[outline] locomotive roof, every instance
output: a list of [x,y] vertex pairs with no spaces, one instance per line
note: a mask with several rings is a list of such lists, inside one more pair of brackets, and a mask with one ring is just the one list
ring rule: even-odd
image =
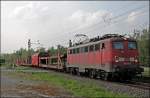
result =
[[100,38],[99,39],[99,35],[97,38],[93,38],[89,40],[91,41],[84,43],[76,43],[78,44],[71,46],[73,47],[69,47],[69,49],[77,48],[82,47],[89,45],[98,44],[98,43],[110,40],[115,41],[115,40],[120,41],[118,40],[122,41],[126,39],[126,40],[135,41],[135,39],[125,37],[121,35],[115,34],[107,34],[105,35]]

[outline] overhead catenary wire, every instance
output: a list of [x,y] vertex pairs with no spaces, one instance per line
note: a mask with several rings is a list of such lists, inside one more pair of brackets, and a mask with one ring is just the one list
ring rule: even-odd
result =
[[[78,29],[74,30],[71,29],[76,28],[78,27],[75,26],[73,27],[72,27],[66,30],[66,31],[70,31],[68,32],[66,32],[66,34],[71,34],[69,33],[74,34],[71,32],[80,32],[81,29],[76,30]],[[113,10],[113,11],[117,12],[118,11],[124,10],[124,9],[128,8],[129,5],[128,6],[124,5],[125,6],[122,6]],[[131,2],[133,3],[130,3],[130,6],[137,4],[137,1],[135,4],[135,2]],[[61,36],[63,36],[62,32],[61,34],[62,30],[59,35],[56,37]],[[82,28],[84,29],[88,28],[87,26],[86,28]],[[65,30],[63,30],[64,32],[65,33]],[[94,27],[96,25],[95,23]],[[88,27],[91,28],[91,26]],[[99,21],[102,22],[104,21]]]
[[[131,10],[129,10],[123,13],[118,15],[111,18],[111,20],[114,20],[119,18],[127,14],[133,12],[131,11],[135,11],[143,8],[146,6],[142,6],[135,8]],[[91,26],[87,29],[92,29],[92,27],[96,27],[97,25],[98,24],[99,24],[104,21],[101,21],[100,22],[92,26]],[[74,32],[78,32],[79,30],[79,33],[81,29],[79,29]],[[122,6],[121,8],[118,10],[122,10]],[[86,34],[88,33],[83,33]],[[104,23],[105,23],[106,22],[104,22]],[[86,28],[87,28],[87,27],[86,26]],[[83,28],[82,27],[82,29],[83,29]],[[71,31],[70,30],[70,32],[71,32]]]
[[[86,28],[88,28],[88,29],[92,29],[96,27],[98,27],[98,24],[101,24],[101,27],[98,28],[102,30],[102,29],[104,29],[110,26],[119,23],[122,20],[127,17],[125,17],[124,16],[129,15],[131,13],[137,11],[143,10],[143,8],[146,8],[147,6],[140,6],[140,7],[136,7],[136,8],[126,11],[125,12],[111,18],[111,23],[109,25],[106,26],[106,25],[104,25],[105,22],[103,21],[97,23],[98,23],[91,26],[90,27],[82,28],[82,29],[86,29],[86,31],[88,30]],[[141,15],[141,14],[146,13],[142,11],[142,12],[137,13],[131,16],[131,17],[134,17],[134,16]],[[80,31],[81,29],[79,29],[74,32],[78,32],[79,31],[79,32],[82,32]],[[91,32],[83,33],[83,34],[87,34]],[[64,43],[64,44],[68,44],[68,43]],[[117,20],[117,21],[114,21],[114,20]],[[137,27],[139,24],[137,24]],[[124,17],[123,19],[122,17]],[[120,19],[118,20],[118,19]],[[101,23],[101,22],[103,22]],[[103,23],[103,25],[102,24]],[[120,20],[120,21],[119,21]]]
[[[119,19],[120,19],[124,16],[129,14],[130,13],[134,11],[141,10],[146,7],[148,6],[139,6],[141,7],[137,7],[133,9],[126,11],[118,15],[111,18],[109,19],[111,19],[111,23],[109,25],[105,26],[106,23],[104,21],[100,21],[97,23],[93,25],[91,25],[88,27],[82,28],[74,30],[73,31],[71,27],[71,30],[68,30],[69,32],[66,33],[68,34],[69,33],[70,36],[70,32],[72,34],[75,34],[72,32],[79,32],[80,33],[82,29],[84,29],[84,30],[88,28],[88,29],[92,29],[97,27],[97,25],[98,27],[100,23],[101,26],[99,27],[101,30],[112,25],[113,24],[120,23],[117,21],[113,21]],[[57,38],[59,36],[63,37],[61,36],[63,36],[62,33],[58,34]],[[67,44],[68,44],[68,42],[66,43],[67,42],[62,42],[60,43]],[[123,7],[122,6],[119,10],[122,10]],[[89,32],[88,33],[84,33],[84,34],[88,34]],[[119,9],[115,10],[117,11]],[[66,31],[64,30],[63,30],[64,32]],[[72,27],[75,28],[77,27]]]
[[[125,15],[126,15],[134,11],[141,10],[141,9],[147,7],[145,6],[142,6],[135,8],[131,10],[129,10],[123,13],[118,15],[111,18],[111,21],[117,19],[118,19],[124,16]],[[87,27],[80,29],[79,29],[73,32],[76,32],[80,30],[88,28],[88,29],[92,29],[94,27],[99,25],[100,23],[102,25],[101,29],[103,29],[103,27],[102,23],[106,23],[103,21],[99,21],[99,22],[95,24],[88,27]],[[100,28],[100,27],[99,26],[99,28]],[[86,32],[86,34],[87,34],[87,33]]]
[[[94,28],[96,28],[99,27],[100,30],[102,30],[108,28],[110,26],[114,25],[113,25],[121,22],[124,21],[123,19],[125,19],[126,17],[122,18],[119,19],[119,20],[116,21],[112,21],[111,24],[108,25],[95,26],[94,28],[89,28],[89,29],[93,29],[94,30]],[[142,15],[143,13],[146,13],[146,12],[140,12],[140,13],[135,14],[131,16],[130,18],[134,17],[134,16]],[[92,31],[92,30],[89,30],[89,31]],[[136,24],[139,25],[139,24]],[[120,19],[121,19],[121,20]],[[88,33],[87,34],[88,34]]]

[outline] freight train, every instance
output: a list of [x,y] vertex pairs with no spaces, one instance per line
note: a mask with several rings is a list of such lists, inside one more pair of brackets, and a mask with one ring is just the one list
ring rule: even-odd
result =
[[129,80],[131,79],[137,75],[142,73],[144,69],[140,68],[138,49],[136,40],[132,38],[128,38],[124,36],[116,34],[107,34],[103,36],[90,39],[88,41],[72,44],[71,39],[69,42],[69,46],[67,49],[67,54],[60,54],[53,56],[47,53],[47,52],[40,54],[42,53],[35,53],[31,58],[31,64],[27,64],[18,60],[16,64],[23,65],[31,65],[35,67],[40,67],[54,69],[77,75],[83,74],[92,78],[100,78],[105,80],[114,79],[120,80],[121,79],[125,80]]

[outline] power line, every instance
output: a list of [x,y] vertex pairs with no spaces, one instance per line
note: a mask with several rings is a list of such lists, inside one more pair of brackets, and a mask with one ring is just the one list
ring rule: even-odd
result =
[[[141,6],[136,8],[135,8],[127,11],[123,13],[118,15],[111,18],[110,17],[110,21],[112,21],[120,18],[124,16],[129,13],[134,12],[132,11],[136,11],[140,9],[140,10],[146,7],[147,6]],[[88,28],[89,26],[88,27],[80,28],[76,30],[72,30],[74,31],[78,31],[86,28],[91,29],[94,27],[94,28],[98,26],[100,23],[101,25],[101,29],[103,29],[111,25],[106,26],[102,25],[101,22],[104,24],[105,22],[104,21],[99,21],[99,22],[91,26],[89,27],[91,28]],[[111,24],[113,23],[114,24],[118,23],[116,20],[115,22],[111,22]],[[119,10],[123,10],[121,9],[125,7],[121,7],[120,9],[119,7]],[[74,28],[76,27],[73,27],[70,29]],[[134,14],[133,16],[135,16]],[[66,44],[65,42],[64,44]],[[128,7],[128,6],[127,5],[127,7]],[[87,34],[87,33],[86,32],[86,34]],[[59,35],[60,35],[60,34],[59,33]]]
[[[147,7],[145,6],[142,6],[138,7],[134,9],[127,11],[119,15],[115,16],[111,18],[111,21],[115,19],[119,18],[125,15],[134,11],[136,11],[140,9]],[[106,22],[101,21],[97,23],[91,26],[90,25],[90,30],[93,26],[94,27],[98,25],[102,22],[104,23]],[[77,29],[80,30],[81,30],[81,29]],[[83,29],[85,28],[81,28]],[[87,28],[87,27],[86,26],[86,28]]]
[[[123,21],[121,20],[125,21],[123,19],[127,17],[125,17],[123,18],[120,20],[120,19],[117,21],[111,22],[114,24],[113,25],[117,23],[117,24],[121,22]],[[108,28],[109,26],[113,26],[111,25],[113,24],[109,25],[101,27],[101,30],[104,29]],[[140,15],[146,12],[141,12],[137,14],[134,14],[131,18],[135,16]],[[140,24],[135,24],[138,26]],[[134,26],[135,26],[135,25],[134,24]],[[131,26],[131,28],[132,28],[132,27]],[[144,27],[143,26],[143,28],[144,28]]]
[[[145,6],[139,7],[135,9],[130,10],[122,14],[118,15],[112,18],[111,18],[111,21],[113,21],[113,20],[117,20],[117,21],[111,22],[111,24],[106,26],[106,25],[103,25],[101,24],[101,27],[98,28],[104,29],[105,28],[111,26],[113,24],[119,23],[120,21],[119,21],[120,19],[119,18],[123,17],[123,16],[128,15],[130,13],[134,11],[136,11],[140,9],[141,10],[142,8],[145,8]],[[144,12],[145,10],[139,13],[137,13],[133,15],[131,17],[137,16],[137,15],[140,15],[146,12]],[[97,27],[98,25],[97,24],[92,25],[92,27],[90,26],[90,28],[89,29],[92,29],[93,26],[95,28],[95,26]],[[91,32],[86,33],[87,34]],[[124,18],[127,18],[125,17],[123,18],[124,19]],[[119,20],[116,19],[119,19]],[[121,19],[122,20],[122,19]],[[103,22],[104,23],[104,22]],[[85,34],[85,33],[84,33]]]
[[[112,25],[113,23],[113,25],[117,23],[121,22],[121,20],[123,20],[125,18],[127,17],[121,18],[123,19],[116,21],[110,23],[112,24],[105,26],[107,25],[102,25],[101,28],[102,29],[106,28]],[[132,17],[143,14],[144,13],[146,12],[140,12],[142,13],[135,14],[130,17]]]
[[[113,11],[117,11],[116,12],[121,10],[125,10],[123,9],[128,8],[129,5],[128,6],[124,5],[124,6],[119,7],[121,8],[117,8]],[[71,26],[70,30],[67,31],[71,31],[69,33],[73,31],[77,31],[75,30],[71,30],[74,28],[76,28],[76,26],[72,27]],[[132,2],[131,4],[130,2],[130,6],[137,4],[137,2]],[[60,33],[59,36],[61,35]],[[82,27],[81,29],[83,29]],[[79,28],[78,30],[80,30]],[[118,9],[119,9],[119,10],[118,11]],[[100,20],[100,22],[101,22],[101,21]],[[96,25],[96,24],[95,23],[95,25]]]
[[[122,6],[119,8],[116,9],[116,11],[118,11],[118,9],[119,9],[119,12],[120,10],[124,10],[125,8],[128,8],[129,6],[135,5],[134,1],[133,3],[130,3],[131,4],[125,7],[125,6]],[[116,18],[119,17],[119,15],[114,17],[113,17],[111,20],[113,20],[113,18]],[[89,27],[89,28],[95,27],[97,24],[94,25]],[[77,29],[77,30],[73,30],[73,31],[79,31],[80,29]],[[105,21],[100,21],[98,24]],[[135,10],[135,9],[133,9],[129,11]],[[142,7],[138,7],[138,8],[142,8],[143,6]],[[81,28],[81,29],[84,29],[84,28]],[[75,29],[76,27],[74,27]],[[71,28],[72,29],[73,27]],[[58,34],[61,35],[61,34]],[[137,8],[136,8],[137,9]],[[86,27],[87,28],[87,27]]]

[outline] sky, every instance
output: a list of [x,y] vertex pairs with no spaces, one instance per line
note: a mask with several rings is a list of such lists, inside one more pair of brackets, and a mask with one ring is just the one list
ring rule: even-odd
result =
[[76,40],[75,35],[78,34],[86,34],[89,38],[99,36],[110,33],[125,34],[132,34],[134,29],[141,29],[149,27],[149,1],[1,1],[1,53],[11,53],[21,48],[27,48],[28,39],[31,39],[31,43],[37,43],[38,39],[41,44],[42,45],[32,44],[31,48],[35,49],[40,46],[43,47],[48,48],[52,46],[56,47],[59,43],[64,46],[68,46],[69,40]]

